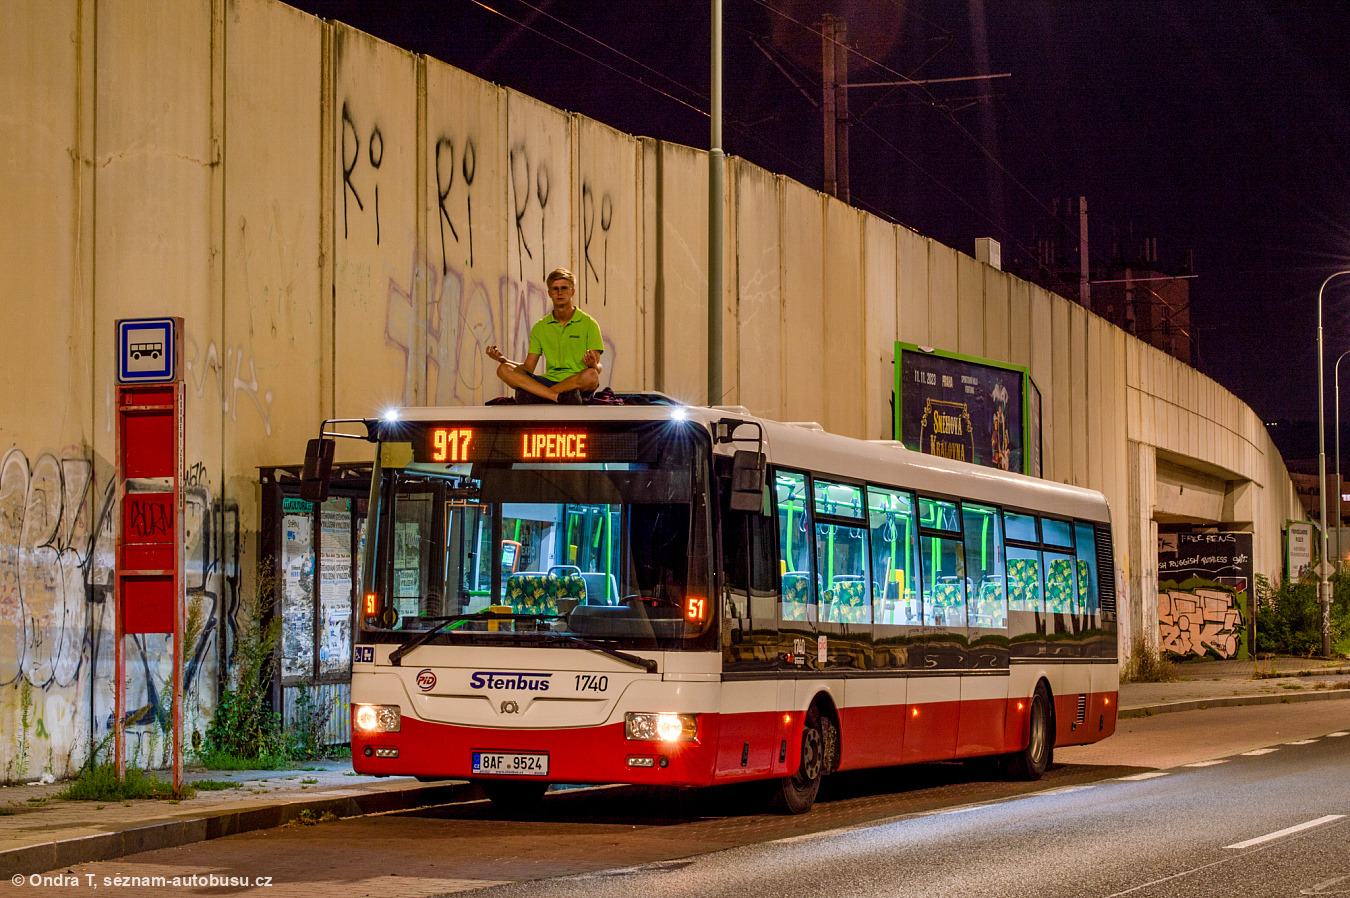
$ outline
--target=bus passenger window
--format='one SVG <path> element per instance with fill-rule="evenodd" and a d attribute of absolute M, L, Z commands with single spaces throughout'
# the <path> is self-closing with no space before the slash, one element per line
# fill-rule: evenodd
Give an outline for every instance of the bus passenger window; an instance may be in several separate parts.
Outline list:
<path fill-rule="evenodd" d="M 779 556 L 782 567 L 782 602 L 781 619 L 787 621 L 804 621 L 815 618 L 810 608 L 815 604 L 815 585 L 811 570 L 812 541 L 805 474 L 778 470 L 775 479 L 775 498 L 777 510 L 779 538 Z"/>
<path fill-rule="evenodd" d="M 1077 600 L 1073 560 L 1067 555 L 1046 549 L 1044 553 L 1045 568 L 1045 587 L 1046 609 L 1051 613 L 1071 614 L 1076 612 Z"/>
<path fill-rule="evenodd" d="M 919 570 L 916 515 L 914 497 L 909 493 L 870 486 L 867 490 L 871 554 L 871 568 L 874 602 L 874 619 L 877 623 L 919 625 L 922 619 L 917 575 Z"/>
<path fill-rule="evenodd" d="M 1094 527 L 1090 524 L 1075 521 L 1076 547 L 1076 562 L 1078 573 L 1079 612 L 1094 615 L 1099 612 L 1098 569 Z"/>
<path fill-rule="evenodd" d="M 964 628 L 966 624 L 966 604 L 967 584 L 961 540 L 925 535 L 920 538 L 921 559 L 923 566 L 923 625 L 951 628 Z"/>
<path fill-rule="evenodd" d="M 819 620 L 838 623 L 872 623 L 872 610 L 870 592 L 868 533 L 864 528 L 833 520 L 821 521 L 821 517 L 861 519 L 863 515 L 863 489 L 857 485 L 833 482 L 815 478 L 812 484 L 815 502 L 816 524 L 816 567 L 821 589 Z"/>
<path fill-rule="evenodd" d="M 968 621 L 970 627 L 1007 628 L 1006 614 L 1007 606 L 1004 575 L 1005 567 L 1001 520 L 996 508 L 971 504 L 962 504 L 962 512 L 967 574 L 972 590 L 968 598 Z"/>
<path fill-rule="evenodd" d="M 1040 550 L 1008 545 L 1007 552 L 1008 607 L 1011 611 L 1043 611 L 1040 559 Z"/>

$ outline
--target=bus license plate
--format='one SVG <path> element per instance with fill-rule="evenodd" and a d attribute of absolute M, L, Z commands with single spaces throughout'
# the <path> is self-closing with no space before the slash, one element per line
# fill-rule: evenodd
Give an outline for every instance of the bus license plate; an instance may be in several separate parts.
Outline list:
<path fill-rule="evenodd" d="M 477 774 L 536 776 L 546 776 L 549 771 L 549 756 L 545 753 L 474 752 L 472 752 L 472 773 Z"/>

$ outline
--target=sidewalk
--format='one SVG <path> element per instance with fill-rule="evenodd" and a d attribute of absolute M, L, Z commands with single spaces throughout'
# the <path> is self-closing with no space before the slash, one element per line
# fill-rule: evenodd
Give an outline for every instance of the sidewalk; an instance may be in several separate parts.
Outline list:
<path fill-rule="evenodd" d="M 54 798 L 67 784 L 27 785 L 0 788 L 0 880 L 19 874 L 54 871 L 73 865 L 284 825 L 304 825 L 324 819 L 400 810 L 482 797 L 478 789 L 461 780 L 424 784 L 410 778 L 380 779 L 354 774 L 348 761 L 320 761 L 292 770 L 246 771 L 197 771 L 186 774 L 185 779 L 239 782 L 240 789 L 197 792 L 197 797 L 179 802 L 140 800 L 123 803 L 77 802 Z M 1122 684 L 1119 698 L 1120 718 L 1232 705 L 1292 702 L 1346 697 L 1350 688 L 1350 662 L 1326 662 L 1286 658 L 1269 661 L 1196 662 L 1177 665 L 1182 679 L 1169 683 Z M 1253 670 L 1280 676 L 1254 679 Z"/>

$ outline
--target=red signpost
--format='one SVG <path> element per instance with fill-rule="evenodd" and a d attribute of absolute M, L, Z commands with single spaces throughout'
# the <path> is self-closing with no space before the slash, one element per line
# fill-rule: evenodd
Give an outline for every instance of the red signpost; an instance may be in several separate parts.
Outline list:
<path fill-rule="evenodd" d="M 183 555 L 184 397 L 177 342 L 181 339 L 182 319 L 119 321 L 119 382 L 116 407 L 117 461 L 117 486 L 120 509 L 115 581 L 115 747 L 118 776 L 125 777 L 126 663 L 124 641 L 128 634 L 172 634 L 173 785 L 176 792 L 182 788 L 182 650 L 184 619 Z M 151 358 L 147 347 L 157 345 L 159 354 Z"/>

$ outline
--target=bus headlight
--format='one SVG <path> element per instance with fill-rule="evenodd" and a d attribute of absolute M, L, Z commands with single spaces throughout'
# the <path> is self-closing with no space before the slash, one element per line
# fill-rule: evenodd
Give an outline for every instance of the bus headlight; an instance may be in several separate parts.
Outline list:
<path fill-rule="evenodd" d="M 399 732 L 401 725 L 401 711 L 398 705 L 353 704 L 352 709 L 353 727 L 359 732 L 365 734 Z"/>
<path fill-rule="evenodd" d="M 637 741 L 691 742 L 697 739 L 697 715 L 647 712 L 626 712 L 625 717 L 625 735 L 627 739 Z"/>

